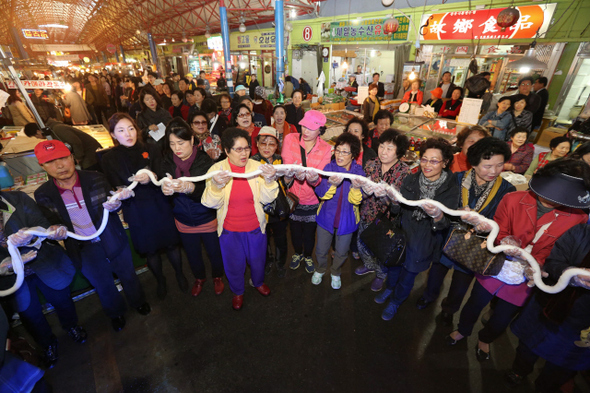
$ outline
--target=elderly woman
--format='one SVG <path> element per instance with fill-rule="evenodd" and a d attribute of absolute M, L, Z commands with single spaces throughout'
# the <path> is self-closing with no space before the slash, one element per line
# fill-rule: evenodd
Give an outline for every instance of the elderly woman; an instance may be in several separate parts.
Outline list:
<path fill-rule="evenodd" d="M 488 113 L 481 118 L 478 124 L 489 129 L 492 134 L 492 136 L 504 141 L 509 130 L 513 123 L 512 114 L 509 110 L 512 102 L 510 97 L 501 97 L 497 104 L 497 109 L 489 111 Z"/>
<path fill-rule="evenodd" d="M 379 144 L 379 138 L 384 132 L 390 128 L 394 120 L 393 114 L 387 110 L 379 110 L 376 114 L 373 119 L 375 126 L 375 128 L 370 135 L 366 142 L 367 146 L 374 150 L 375 153 L 377 153 Z"/>
<path fill-rule="evenodd" d="M 531 131 L 532 122 L 533 118 L 533 113 L 526 109 L 527 105 L 527 96 L 521 94 L 517 94 L 510 97 L 512 102 L 512 108 L 511 110 L 513 118 L 513 122 L 509 130 L 511 130 L 516 127 L 521 127 L 525 129 L 529 132 Z"/>
<path fill-rule="evenodd" d="M 450 99 L 444 102 L 440 109 L 439 114 L 438 112 L 439 117 L 448 119 L 455 120 L 459 114 L 462 104 L 463 89 L 460 87 L 455 87 L 452 92 Z"/>
<path fill-rule="evenodd" d="M 231 290 L 234 294 L 232 305 L 235 310 L 240 310 L 243 304 L 244 286 L 244 274 L 248 263 L 251 273 L 251 283 L 263 297 L 270 295 L 270 289 L 264 282 L 267 241 L 266 230 L 266 216 L 263 210 L 263 204 L 270 204 L 278 196 L 278 184 L 276 180 L 276 171 L 272 165 L 263 164 L 249 159 L 251 138 L 246 131 L 235 128 L 227 128 L 223 135 L 222 144 L 228 158 L 212 166 L 208 173 L 221 171 L 208 180 L 202 199 L 202 204 L 217 211 L 217 230 L 222 252 L 225 270 Z M 229 172 L 238 173 L 246 173 L 258 170 L 262 170 L 263 175 L 247 178 L 233 178 Z"/>
<path fill-rule="evenodd" d="M 399 190 L 403 181 L 410 173 L 409 167 L 401 161 L 409 146 L 409 142 L 406 136 L 390 128 L 379 137 L 378 157 L 367 162 L 364 166 L 366 176 L 375 183 L 385 182 Z M 358 252 L 363 264 L 355 270 L 355 274 L 364 275 L 375 271 L 376 275 L 371 285 L 371 290 L 376 292 L 381 290 L 387 275 L 387 270 L 371 253 L 360 239 L 362 232 L 382 214 L 389 214 L 391 202 L 384 194 L 373 194 L 365 197 L 361 205 L 360 214 L 361 219 L 359 226 L 357 244 Z"/>
<path fill-rule="evenodd" d="M 293 124 L 289 124 L 286 120 L 287 114 L 286 107 L 282 105 L 276 105 L 272 112 L 272 117 L 274 121 L 273 126 L 277 131 L 279 136 L 279 140 L 282 145 L 284 139 L 288 134 L 293 133 L 297 133 L 297 129 Z"/>
<path fill-rule="evenodd" d="M 154 90 L 147 88 L 143 88 L 140 93 L 139 100 L 142 110 L 137 117 L 137 123 L 142 133 L 142 140 L 152 144 L 158 142 L 149 134 L 150 130 L 155 132 L 159 129 L 158 125 L 161 124 L 166 125 L 172 118 L 168 110 L 163 108 L 158 94 Z"/>
<path fill-rule="evenodd" d="M 511 157 L 504 165 L 504 170 L 520 174 L 524 174 L 529 167 L 533 159 L 534 151 L 534 145 L 531 143 L 527 143 L 528 133 L 527 129 L 520 127 L 514 127 L 509 134 L 511 139 L 507 143 L 511 151 Z"/>
<path fill-rule="evenodd" d="M 226 124 L 231 124 L 232 118 L 232 100 L 229 94 L 227 93 L 222 93 L 221 95 L 220 93 L 220 98 L 219 103 L 220 101 L 221 111 L 220 110 L 218 114 L 224 117 L 226 121 Z"/>
<path fill-rule="evenodd" d="M 335 245 L 331 271 L 331 285 L 333 289 L 341 289 L 341 267 L 347 259 L 352 238 L 358 227 L 358 207 L 362 200 L 361 182 L 356 179 L 352 180 L 346 179 L 339 175 L 333 175 L 328 178 L 322 178 L 315 191 L 321 201 L 318 211 L 317 222 L 318 227 L 316 253 L 318 266 L 313 274 L 311 281 L 313 285 L 319 285 L 327 269 L 328 263 L 328 254 L 333 241 Z M 364 169 L 354 161 L 360 153 L 361 143 L 357 137 L 348 133 L 343 133 L 336 140 L 334 148 L 334 159 L 324 167 L 324 171 L 365 176 Z"/>
<path fill-rule="evenodd" d="M 236 127 L 246 131 L 251 139 L 252 152 L 255 154 L 258 152 L 256 145 L 256 138 L 261 128 L 255 126 L 253 120 L 253 113 L 249 106 L 245 104 L 240 104 L 234 111 L 234 122 Z"/>
<path fill-rule="evenodd" d="M 292 95 L 292 103 L 285 105 L 287 117 L 286 120 L 289 124 L 294 124 L 299 134 L 303 131 L 301 129 L 300 122 L 303 118 L 306 110 L 302 108 L 303 94 L 302 90 L 295 90 Z"/>
<path fill-rule="evenodd" d="M 364 101 L 361 107 L 361 112 L 363 115 L 364 120 L 368 123 L 370 128 L 372 128 L 375 126 L 374 122 L 374 118 L 377 113 L 380 109 L 380 105 L 379 100 L 377 97 L 378 89 L 378 84 L 374 83 L 369 85 L 369 95 Z"/>
<path fill-rule="evenodd" d="M 538 170 L 542 168 L 550 162 L 554 160 L 562 158 L 566 156 L 570 152 L 572 144 L 568 138 L 564 136 L 560 136 L 552 139 L 549 144 L 550 152 L 543 152 L 534 158 L 529 167 L 526 171 L 524 175 L 532 176 Z"/>
<path fill-rule="evenodd" d="M 549 164 L 537 172 L 531 180 L 529 191 L 515 191 L 507 195 L 500 201 L 493 220 L 501 227 L 495 243 L 518 246 L 529 252 L 542 267 L 556 240 L 572 227 L 588 221 L 588 215 L 582 210 L 578 195 L 585 195 L 590 187 L 587 180 L 588 168 L 586 164 L 575 160 L 561 160 Z M 479 340 L 475 349 L 477 360 L 484 361 L 490 359 L 490 344 L 501 335 L 532 294 L 532 289 L 526 282 L 516 285 L 509 285 L 492 276 L 483 276 L 476 274 L 476 280 L 469 299 L 461 312 L 458 328 L 447 337 L 447 343 L 452 346 L 465 337 L 470 336 L 481 311 L 494 297 L 498 298 L 494 311 L 484 328 L 479 331 Z M 519 251 L 506 251 L 507 258 L 511 260 L 523 260 Z M 587 208 L 590 204 L 586 201 L 582 208 Z"/>
<path fill-rule="evenodd" d="M 473 144 L 466 154 L 472 170 L 456 173 L 456 180 L 461 189 L 462 197 L 460 207 L 468 211 L 475 211 L 487 218 L 492 219 L 501 200 L 508 193 L 515 191 L 515 187 L 499 176 L 503 169 L 504 163 L 511 155 L 507 145 L 496 138 L 486 137 Z M 445 277 L 450 268 L 454 268 L 453 278 L 448 295 L 442 302 L 442 319 L 445 324 L 452 325 L 453 314 L 459 310 L 465 295 L 473 279 L 473 273 L 457 264 L 443 254 L 440 261 L 433 263 L 429 273 L 427 287 L 417 304 L 418 309 L 424 309 L 438 298 Z"/>
<path fill-rule="evenodd" d="M 486 129 L 480 126 L 474 126 L 463 129 L 457 136 L 456 146 L 462 149 L 460 152 L 454 154 L 453 162 L 450 168 L 451 172 L 462 172 L 471 169 L 471 166 L 468 161 L 467 156 L 468 149 L 475 143 L 481 139 L 490 136 Z"/>
<path fill-rule="evenodd" d="M 110 133 L 116 145 L 105 154 L 101 162 L 104 173 L 113 187 L 127 187 L 134 180 L 139 182 L 134 191 L 135 197 L 122 201 L 122 207 L 125 220 L 128 224 L 132 242 L 136 252 L 147 256 L 147 266 L 157 279 L 157 294 L 160 299 L 165 299 L 167 292 L 166 278 L 163 273 L 161 253 L 165 252 L 176 273 L 176 278 L 180 288 L 184 293 L 188 288 L 188 283 L 182 271 L 182 264 L 179 244 L 180 240 L 172 215 L 172 207 L 167 199 L 151 181 L 146 174 L 135 176 L 136 172 L 145 168 L 155 170 L 154 165 L 160 160 L 161 152 L 153 145 L 143 143 L 139 129 L 129 115 L 122 113 L 116 113 L 109 120 Z"/>
<path fill-rule="evenodd" d="M 221 145 L 221 140 L 219 136 L 211 133 L 209 130 L 209 121 L 207 115 L 201 111 L 192 113 L 189 117 L 189 124 L 196 138 L 197 148 L 207 153 L 214 162 L 219 159 L 223 151 Z"/>
<path fill-rule="evenodd" d="M 178 178 L 200 176 L 204 175 L 213 164 L 213 160 L 197 146 L 194 132 L 189 125 L 177 116 L 168 124 L 164 140 L 164 149 L 163 156 L 157 169 L 157 173 L 160 177 L 169 176 L 170 181 L 166 181 L 161 185 L 163 195 L 173 196 L 173 217 L 195 279 L 191 292 L 192 296 L 196 297 L 202 292 L 203 286 L 206 281 L 206 272 L 202 254 L 202 243 L 204 246 L 210 261 L 215 293 L 219 295 L 224 291 L 222 258 L 217 233 L 217 223 L 215 211 L 200 203 L 205 187 L 205 182 L 193 182 L 177 180 Z"/>
<path fill-rule="evenodd" d="M 382 320 L 391 320 L 395 315 L 399 307 L 408 297 L 413 287 L 416 276 L 420 273 L 427 270 L 442 248 L 443 236 L 442 230 L 448 228 L 450 221 L 439 208 L 426 204 L 422 208 L 401 205 L 401 225 L 407 236 L 406 257 L 402 265 L 388 268 L 387 275 L 387 289 L 377 296 L 375 301 L 380 304 L 389 301 L 382 314 Z M 401 187 L 401 195 L 410 200 L 431 199 L 436 200 L 451 209 L 456 209 L 459 203 L 460 189 L 452 173 L 448 168 L 453 161 L 452 147 L 446 140 L 439 138 L 430 138 L 421 147 L 420 171 L 405 178 Z M 388 193 L 391 199 L 394 194 Z"/>
<path fill-rule="evenodd" d="M 442 97 L 443 92 L 442 88 L 438 87 L 430 91 L 431 97 L 431 98 L 424 103 L 425 106 L 428 105 L 432 107 L 437 114 L 440 111 L 443 104 Z"/>
<path fill-rule="evenodd" d="M 423 93 L 420 89 L 421 84 L 421 80 L 416 79 L 411 82 L 411 89 L 404 94 L 402 101 L 402 103 L 408 103 L 412 104 L 422 105 L 423 99 Z"/>
<path fill-rule="evenodd" d="M 305 262 L 305 268 L 308 273 L 313 273 L 315 269 L 313 264 L 312 253 L 315 244 L 316 224 L 316 216 L 319 205 L 319 201 L 313 188 L 320 183 L 319 175 L 313 171 L 297 172 L 296 179 L 288 190 L 299 198 L 299 203 L 290 217 L 291 240 L 295 251 L 290 266 L 292 270 L 297 269 L 301 262 Z M 300 124 L 302 128 L 302 134 L 292 133 L 286 136 L 281 154 L 284 164 L 297 164 L 312 168 L 323 169 L 331 160 L 331 146 L 320 137 L 327 119 L 320 111 L 311 110 L 306 113 Z M 293 174 L 285 175 L 286 184 L 291 182 Z"/>
<path fill-rule="evenodd" d="M 273 260 L 276 264 L 277 274 L 279 278 L 285 277 L 286 273 L 285 265 L 287 257 L 288 248 L 287 235 L 287 228 L 288 220 L 268 214 L 266 229 L 268 239 L 267 256 L 265 272 L 269 274 L 272 268 Z M 261 128 L 257 138 L 258 153 L 251 157 L 251 159 L 263 163 L 274 165 L 278 165 L 283 163 L 280 153 L 280 144 L 278 131 L 271 127 L 265 126 Z M 283 193 L 284 193 L 287 187 L 281 178 L 278 181 Z M 271 247 L 271 237 L 274 237 L 275 247 L 275 251 L 273 255 Z"/>
<path fill-rule="evenodd" d="M 377 155 L 374 150 L 365 145 L 364 142 L 368 137 L 369 131 L 368 127 L 365 121 L 361 119 L 355 117 L 348 122 L 345 128 L 344 133 L 350 133 L 357 137 L 361 144 L 360 149 L 360 153 L 356 159 L 357 164 L 361 165 L 362 168 L 364 168 L 366 163 L 371 160 L 377 157 Z"/>

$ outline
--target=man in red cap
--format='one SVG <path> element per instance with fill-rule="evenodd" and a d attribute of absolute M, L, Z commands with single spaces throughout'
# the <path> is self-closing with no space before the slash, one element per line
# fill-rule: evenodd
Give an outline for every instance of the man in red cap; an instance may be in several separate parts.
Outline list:
<path fill-rule="evenodd" d="M 114 331 L 120 331 L 125 325 L 124 315 L 126 310 L 125 302 L 114 284 L 113 273 L 117 275 L 123 285 L 129 304 L 143 315 L 147 315 L 151 310 L 135 272 L 128 240 L 121 222 L 116 212 L 120 207 L 121 201 L 108 202 L 109 193 L 112 189 L 105 176 L 100 173 L 91 171 L 76 171 L 73 155 L 61 141 L 47 140 L 37 144 L 34 152 L 40 164 L 52 178 L 35 191 L 35 199 L 50 223 L 65 226 L 70 231 L 82 236 L 89 236 L 94 234 L 100 226 L 103 218 L 103 208 L 110 212 L 108 223 L 100 236 L 88 241 L 80 241 L 62 236 L 58 240 L 65 240 L 66 250 L 74 263 L 95 288 L 105 312 L 111 318 Z M 125 199 L 134 195 L 130 190 L 121 191 L 120 199 Z"/>

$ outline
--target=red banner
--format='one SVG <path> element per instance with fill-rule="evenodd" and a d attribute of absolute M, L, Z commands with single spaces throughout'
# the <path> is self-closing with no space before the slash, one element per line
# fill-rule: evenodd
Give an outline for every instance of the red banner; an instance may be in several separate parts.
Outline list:
<path fill-rule="evenodd" d="M 422 26 L 427 25 L 420 30 L 423 40 L 449 40 L 494 39 L 506 38 L 510 39 L 521 38 L 534 38 L 539 30 L 539 36 L 542 37 L 547 29 L 551 17 L 555 8 L 555 4 L 542 5 L 522 6 L 516 7 L 520 12 L 520 18 L 516 24 L 503 30 L 497 23 L 498 14 L 506 8 L 499 8 L 486 10 L 462 11 L 426 15 L 422 22 Z"/>

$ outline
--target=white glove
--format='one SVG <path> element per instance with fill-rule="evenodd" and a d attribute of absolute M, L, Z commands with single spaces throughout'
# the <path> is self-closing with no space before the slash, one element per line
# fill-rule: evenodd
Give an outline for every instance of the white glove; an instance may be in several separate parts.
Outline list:
<path fill-rule="evenodd" d="M 332 185 L 338 187 L 342 182 L 344 177 L 336 175 L 333 175 L 329 177 L 328 182 Z"/>
<path fill-rule="evenodd" d="M 265 179 L 267 183 L 271 183 L 277 180 L 277 172 L 273 165 L 267 164 L 262 164 L 264 165 L 260 165 L 259 169 L 263 172 L 261 176 Z"/>
<path fill-rule="evenodd" d="M 0 276 L 4 276 L 14 274 L 11 257 L 6 257 L 0 264 Z M 37 250 L 31 250 L 24 254 L 21 254 L 21 258 L 24 264 L 36 258 L 37 254 Z"/>
<path fill-rule="evenodd" d="M 52 225 L 54 226 L 50 226 L 47 230 L 49 234 L 48 233 L 47 239 L 52 240 L 65 240 L 67 237 L 67 227 L 66 227 L 62 225 Z"/>
<path fill-rule="evenodd" d="M 299 170 L 295 170 L 295 178 L 300 181 L 304 181 L 306 178 L 306 171 L 303 169 Z"/>
<path fill-rule="evenodd" d="M 358 178 L 353 178 L 351 181 L 352 187 L 358 189 L 362 188 L 363 185 L 370 182 L 362 180 L 361 180 Z"/>
<path fill-rule="evenodd" d="M 120 208 L 121 204 L 121 202 L 120 200 L 116 200 L 111 202 L 108 201 L 103 203 L 102 205 L 107 211 L 112 212 L 113 212 Z"/>
<path fill-rule="evenodd" d="M 382 181 L 374 187 L 374 196 L 379 198 L 384 197 L 387 195 L 387 190 L 388 184 Z"/>
<path fill-rule="evenodd" d="M 390 187 L 386 189 L 386 194 L 389 199 L 393 202 L 398 202 L 398 200 L 396 196 L 396 193 L 394 193 L 393 187 Z"/>
<path fill-rule="evenodd" d="M 526 286 L 531 287 L 531 288 L 535 286 L 534 277 L 533 278 L 534 272 L 534 271 L 530 266 L 526 266 L 524 272 L 525 277 L 528 281 Z M 541 271 L 542 278 L 543 277 L 548 277 L 548 273 L 544 271 Z"/>
<path fill-rule="evenodd" d="M 313 184 L 317 183 L 317 182 L 319 178 L 319 174 L 314 170 L 310 168 L 311 169 L 306 170 L 306 174 L 305 175 L 307 182 Z"/>
<path fill-rule="evenodd" d="M 229 181 L 230 181 L 231 177 L 230 173 L 224 170 L 212 177 L 212 184 L 218 188 L 219 189 L 223 189 Z"/>
<path fill-rule="evenodd" d="M 187 181 L 182 181 L 178 180 L 174 186 L 174 191 L 179 193 L 190 194 L 195 191 L 195 184 L 191 182 Z"/>
<path fill-rule="evenodd" d="M 169 196 L 173 195 L 174 194 L 174 190 L 172 181 L 172 177 L 170 174 L 166 174 L 166 176 L 162 181 L 161 185 L 161 189 L 164 195 Z M 164 179 L 169 179 L 167 180 Z"/>
<path fill-rule="evenodd" d="M 437 207 L 428 203 L 424 203 L 421 207 L 429 216 L 435 219 L 439 217 L 442 213 L 442 211 Z"/>
<path fill-rule="evenodd" d="M 135 196 L 135 195 L 134 191 L 129 189 L 125 187 L 120 187 L 115 191 L 110 191 L 111 195 L 117 195 L 117 199 L 120 201 L 128 199 Z"/>
<path fill-rule="evenodd" d="M 26 245 L 30 243 L 31 240 L 34 236 L 31 234 L 27 234 L 24 232 L 30 228 L 21 228 L 20 230 L 13 234 L 8 237 L 8 241 L 9 240 L 17 247 L 21 247 Z"/>
<path fill-rule="evenodd" d="M 127 180 L 131 182 L 136 181 L 139 183 L 143 185 L 148 184 L 151 180 L 148 174 L 142 172 L 142 173 L 132 176 Z M 157 177 L 154 173 L 154 177 L 157 181 Z"/>

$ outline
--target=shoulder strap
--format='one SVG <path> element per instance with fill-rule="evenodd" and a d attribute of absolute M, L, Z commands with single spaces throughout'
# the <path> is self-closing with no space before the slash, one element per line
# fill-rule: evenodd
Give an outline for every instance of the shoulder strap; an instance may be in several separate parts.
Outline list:
<path fill-rule="evenodd" d="M 306 167 L 307 166 L 306 161 L 306 152 L 304 148 L 299 144 L 301 155 L 302 162 L 302 166 Z M 301 141 L 302 137 L 301 133 L 300 136 L 299 141 Z"/>
<path fill-rule="evenodd" d="M 502 183 L 502 177 L 498 176 L 496 179 L 494 184 L 486 200 L 479 211 L 477 212 L 479 213 L 485 209 L 489 203 L 490 203 L 497 193 Z"/>

